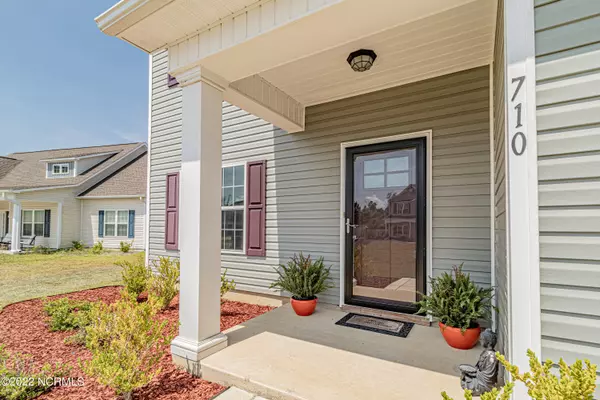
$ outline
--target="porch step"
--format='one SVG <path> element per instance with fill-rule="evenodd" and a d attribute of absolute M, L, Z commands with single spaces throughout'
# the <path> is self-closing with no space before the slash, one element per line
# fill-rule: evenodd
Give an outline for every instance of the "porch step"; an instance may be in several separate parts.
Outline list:
<path fill-rule="evenodd" d="M 440 392 L 445 389 L 453 398 L 461 398 L 461 390 L 456 377 L 364 356 L 265 332 L 223 350 L 202 361 L 202 378 L 225 385 L 233 386 L 272 400 L 349 400 L 382 399 L 412 400 L 417 399 L 441 399 Z"/>
<path fill-rule="evenodd" d="M 459 351 L 449 348 L 443 341 L 438 329 L 415 326 L 407 339 L 334 325 L 336 321 L 346 314 L 337 308 L 319 307 L 315 315 L 308 317 L 296 317 L 288 304 L 245 323 L 228 332 L 230 346 L 201 361 L 202 375 L 204 379 L 240 389 L 271 400 L 348 400 L 381 399 L 407 400 L 422 399 L 440 399 L 442 390 L 457 399 L 464 397 L 461 390 L 456 365 L 464 362 L 474 363 L 481 350 Z"/>
<path fill-rule="evenodd" d="M 213 400 L 267 400 L 262 397 L 253 394 L 238 388 L 234 387 L 230 387 L 230 388 L 213 398 Z"/>

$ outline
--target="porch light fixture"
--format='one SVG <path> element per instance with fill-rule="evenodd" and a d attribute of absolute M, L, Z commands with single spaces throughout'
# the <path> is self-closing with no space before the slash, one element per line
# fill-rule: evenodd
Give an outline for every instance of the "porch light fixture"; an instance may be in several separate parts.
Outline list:
<path fill-rule="evenodd" d="M 347 61 L 353 70 L 357 72 L 363 72 L 369 70 L 372 66 L 374 62 L 377 57 L 376 53 L 372 50 L 366 49 L 360 49 L 349 54 Z"/>

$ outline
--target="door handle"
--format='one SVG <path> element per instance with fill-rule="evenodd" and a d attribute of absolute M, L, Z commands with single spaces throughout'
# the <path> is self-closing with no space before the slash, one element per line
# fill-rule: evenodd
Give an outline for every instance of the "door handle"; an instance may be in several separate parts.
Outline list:
<path fill-rule="evenodd" d="M 351 228 L 354 229 L 358 227 L 358 225 L 354 225 L 350 223 L 350 219 L 348 218 L 346 218 L 346 233 L 349 234 Z"/>

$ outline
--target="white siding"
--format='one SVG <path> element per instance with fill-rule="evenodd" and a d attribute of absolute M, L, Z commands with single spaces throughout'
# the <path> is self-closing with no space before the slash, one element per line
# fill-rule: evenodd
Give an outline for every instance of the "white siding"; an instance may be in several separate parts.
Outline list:
<path fill-rule="evenodd" d="M 600 248 L 600 117 L 600 3 L 596 0 L 563 0 L 550 2 L 541 0 L 535 10 L 536 36 L 539 180 L 542 334 L 542 357 L 557 361 L 561 356 L 569 363 L 576 358 L 587 358 L 596 364 L 600 363 Z"/>
<path fill-rule="evenodd" d="M 273 268 L 299 251 L 325 257 L 326 263 L 331 264 L 335 285 L 339 286 L 340 142 L 433 129 L 433 269 L 435 274 L 450 269 L 453 264 L 465 262 L 465 267 L 480 284 L 490 285 L 490 219 L 489 84 L 488 67 L 483 67 L 383 91 L 307 108 L 306 132 L 290 134 L 232 105 L 223 103 L 223 163 L 267 160 L 267 191 L 266 258 L 222 254 L 222 266 L 228 268 L 228 275 L 236 280 L 239 289 L 269 293 L 268 287 L 276 276 Z M 179 170 L 181 147 L 181 89 L 166 87 L 167 60 L 165 51 L 154 55 L 153 72 L 150 201 L 150 258 L 177 253 L 164 251 L 164 205 L 166 172 Z M 322 297 L 327 302 L 338 303 L 338 287 Z"/>
<path fill-rule="evenodd" d="M 75 197 L 75 192 L 71 189 L 54 189 L 50 190 L 45 190 L 17 193 L 17 199 L 22 202 L 22 209 L 51 209 L 51 226 L 49 238 L 40 237 L 36 238 L 36 245 L 42 245 L 48 247 L 56 247 L 56 240 L 58 215 L 57 202 L 63 203 L 62 212 L 62 233 L 60 243 L 60 247 L 70 247 L 73 240 L 79 240 L 80 232 L 80 217 L 81 213 L 80 202 Z"/>
<path fill-rule="evenodd" d="M 145 202 L 136 197 L 129 199 L 86 199 L 80 200 L 82 205 L 81 239 L 85 246 L 90 246 L 102 239 L 104 248 L 115 249 L 120 249 L 120 241 L 130 242 L 133 240 L 133 247 L 141 251 L 144 247 Z M 135 237 L 132 239 L 127 237 L 98 237 L 98 214 L 99 210 L 135 210 Z"/>

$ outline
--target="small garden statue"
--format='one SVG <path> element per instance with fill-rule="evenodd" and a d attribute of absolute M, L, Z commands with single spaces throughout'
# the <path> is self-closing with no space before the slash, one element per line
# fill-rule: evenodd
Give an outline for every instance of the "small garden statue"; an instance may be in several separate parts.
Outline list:
<path fill-rule="evenodd" d="M 497 379 L 499 362 L 496 356 L 495 347 L 497 340 L 496 334 L 490 329 L 486 329 L 481 335 L 480 340 L 485 350 L 481 354 L 478 361 L 475 366 L 465 364 L 461 364 L 459 368 L 461 372 L 461 387 L 466 390 L 471 390 L 473 396 L 479 396 L 484 393 L 491 391 L 497 385 Z"/>

